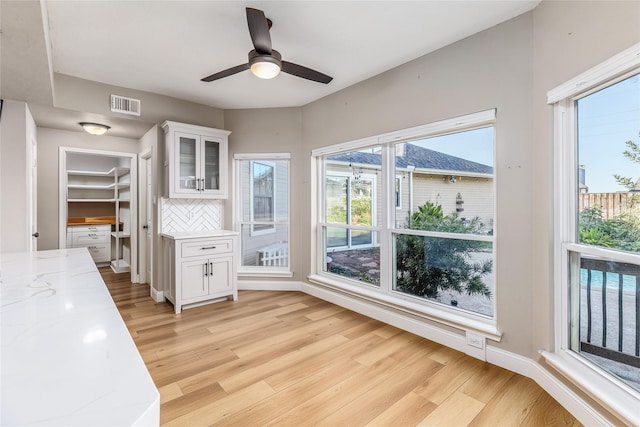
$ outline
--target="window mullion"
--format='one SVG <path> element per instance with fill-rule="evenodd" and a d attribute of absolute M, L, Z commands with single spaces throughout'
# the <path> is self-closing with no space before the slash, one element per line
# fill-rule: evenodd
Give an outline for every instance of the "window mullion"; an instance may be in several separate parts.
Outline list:
<path fill-rule="evenodd" d="M 393 205 L 393 211 L 395 211 L 395 194 L 392 199 L 391 193 L 395 190 L 395 178 L 394 179 L 394 185 L 389 185 L 390 177 L 395 177 L 395 167 L 392 164 L 394 157 L 391 153 L 390 142 L 382 146 L 381 172 L 382 202 L 382 217 L 379 222 L 382 227 L 382 231 L 378 236 L 380 240 L 380 273 L 381 281 L 380 285 L 382 292 L 391 293 L 392 287 L 393 266 L 395 261 L 393 254 L 392 241 L 390 232 L 392 217 L 391 205 Z"/>

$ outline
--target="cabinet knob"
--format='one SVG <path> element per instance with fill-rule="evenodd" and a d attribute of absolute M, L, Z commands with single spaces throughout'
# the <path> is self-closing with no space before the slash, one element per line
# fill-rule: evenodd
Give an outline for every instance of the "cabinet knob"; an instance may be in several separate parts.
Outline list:
<path fill-rule="evenodd" d="M 39 232 L 36 232 L 32 234 L 33 237 L 38 238 L 39 236 Z"/>
<path fill-rule="evenodd" d="M 207 247 L 202 247 L 201 250 L 205 250 L 216 249 L 216 246 L 211 246 Z"/>

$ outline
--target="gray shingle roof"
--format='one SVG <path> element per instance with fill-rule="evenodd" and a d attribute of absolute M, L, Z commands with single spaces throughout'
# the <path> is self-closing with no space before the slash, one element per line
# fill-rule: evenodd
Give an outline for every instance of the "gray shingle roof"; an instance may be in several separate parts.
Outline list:
<path fill-rule="evenodd" d="M 431 169 L 474 173 L 493 174 L 493 167 L 421 147 L 413 144 L 407 143 L 405 146 L 405 156 L 396 156 L 396 167 L 401 168 L 405 168 L 408 166 L 414 166 L 418 169 Z M 339 154 L 328 156 L 329 160 L 351 163 L 375 165 L 381 165 L 381 154 L 358 152 L 351 152 L 349 153 Z"/>

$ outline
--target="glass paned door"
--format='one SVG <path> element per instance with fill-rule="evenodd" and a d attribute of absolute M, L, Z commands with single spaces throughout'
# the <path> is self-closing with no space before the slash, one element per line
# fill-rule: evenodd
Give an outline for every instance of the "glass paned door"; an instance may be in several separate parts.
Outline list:
<path fill-rule="evenodd" d="M 216 141 L 205 139 L 204 142 L 204 190 L 220 190 L 220 143 Z"/>
<path fill-rule="evenodd" d="M 347 224 L 348 199 L 347 195 L 348 185 L 348 178 L 344 176 L 327 176 L 326 181 L 326 221 L 330 223 L 343 224 Z M 347 233 L 347 228 L 328 227 L 326 240 L 327 244 L 327 248 L 331 248 L 348 246 Z"/>
<path fill-rule="evenodd" d="M 179 190 L 195 190 L 197 187 L 196 155 L 197 147 L 197 137 L 193 136 L 180 136 L 178 145 L 179 165 L 178 171 L 179 175 Z"/>
<path fill-rule="evenodd" d="M 364 226 L 372 226 L 373 210 L 373 200 L 372 196 L 373 190 L 373 181 L 370 179 L 361 178 L 359 179 L 353 179 L 350 188 L 350 224 Z M 351 238 L 351 246 L 370 245 L 373 243 L 371 231 L 361 230 L 350 230 Z"/>

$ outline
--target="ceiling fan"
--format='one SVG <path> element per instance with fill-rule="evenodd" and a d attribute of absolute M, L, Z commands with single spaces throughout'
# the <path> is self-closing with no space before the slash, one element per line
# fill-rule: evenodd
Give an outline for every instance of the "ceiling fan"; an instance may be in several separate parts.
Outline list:
<path fill-rule="evenodd" d="M 327 84 L 334 78 L 314 70 L 291 62 L 283 61 L 280 53 L 272 48 L 269 30 L 272 24 L 271 20 L 267 19 L 263 11 L 252 8 L 246 8 L 247 21 L 252 42 L 255 50 L 251 50 L 248 55 L 248 63 L 239 65 L 213 74 L 201 79 L 201 81 L 209 82 L 223 78 L 250 69 L 255 76 L 265 79 L 275 78 L 281 71 L 299 77 L 321 83 Z"/>

